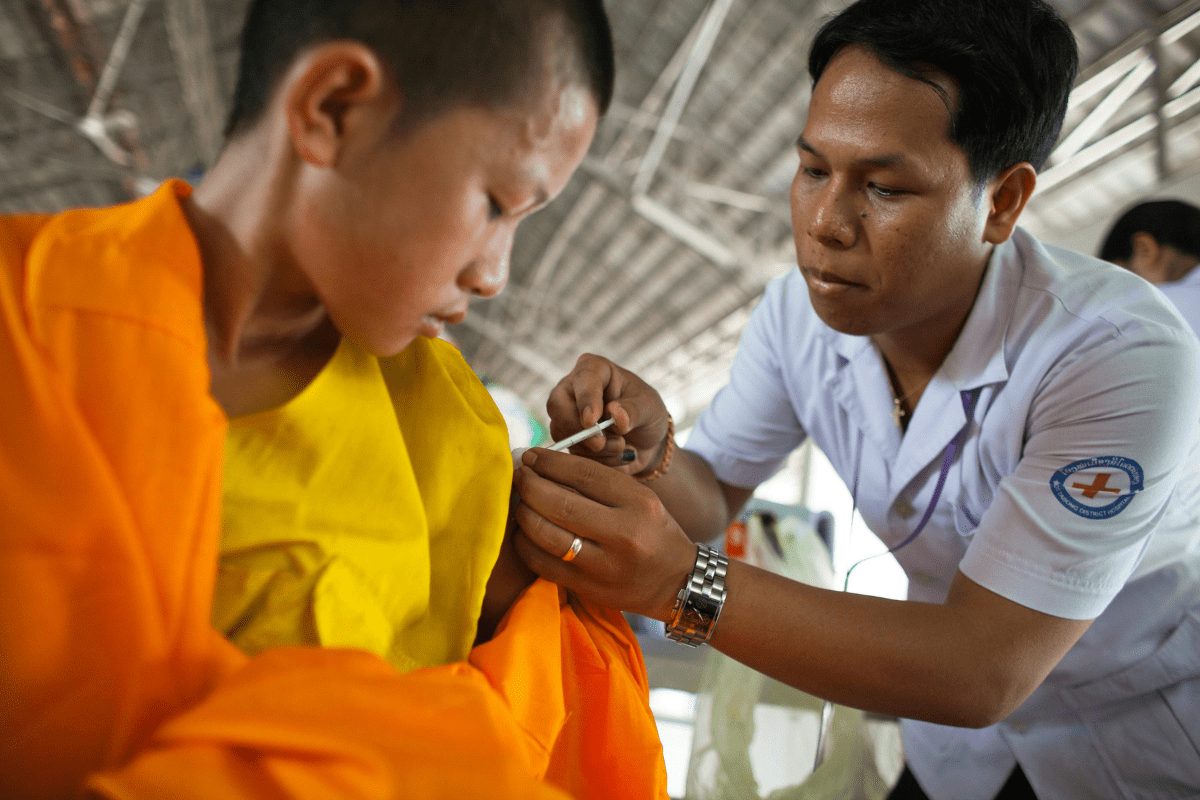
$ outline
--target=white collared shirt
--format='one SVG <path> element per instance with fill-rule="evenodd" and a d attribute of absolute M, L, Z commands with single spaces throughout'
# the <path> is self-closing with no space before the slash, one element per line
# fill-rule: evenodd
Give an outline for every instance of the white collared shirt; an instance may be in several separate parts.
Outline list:
<path fill-rule="evenodd" d="M 1182 797 L 1179 787 L 1200 787 L 1200 518 L 1200 344 L 1161 296 L 1133 274 L 1095 259 L 1042 245 L 1018 228 L 1010 241 L 996 248 L 962 334 L 923 394 L 903 437 L 890 416 L 893 395 L 880 356 L 869 339 L 837 333 L 817 318 L 798 270 L 770 283 L 743 336 L 729 382 L 698 421 L 686 446 L 706 459 L 722 482 L 749 488 L 765 480 L 810 435 L 849 487 L 857 483 L 857 505 L 867 525 L 891 548 L 907 538 L 933 496 L 945 447 L 965 429 L 965 438 L 925 531 L 895 555 L 910 578 L 909 599 L 942 603 L 956 571 L 1018 604 L 1062 618 L 1097 620 L 1028 701 L 1003 723 L 976 731 L 905 720 L 905 758 L 932 799 L 990 800 L 1019 761 L 1042 800 L 1084 797 Z M 1148 726 L 1150 739 L 1166 735 L 1172 744 L 1150 746 L 1132 731 Z M 963 391 L 979 395 L 970 423 L 964 413 Z"/>
<path fill-rule="evenodd" d="M 1195 332 L 1200 336 L 1200 266 L 1196 266 L 1181 279 L 1170 283 L 1161 284 L 1157 287 L 1167 296 Z"/>

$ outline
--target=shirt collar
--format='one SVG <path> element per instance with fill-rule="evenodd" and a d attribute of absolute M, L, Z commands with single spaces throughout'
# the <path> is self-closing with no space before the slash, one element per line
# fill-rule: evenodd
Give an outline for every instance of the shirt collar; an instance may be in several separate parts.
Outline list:
<path fill-rule="evenodd" d="M 1159 287 L 1161 289 L 1169 287 L 1195 287 L 1200 286 L 1200 264 L 1190 270 L 1184 277 L 1176 281 L 1165 284 Z"/>
<path fill-rule="evenodd" d="M 960 391 L 1006 381 L 1009 374 L 1006 359 L 1006 340 L 1024 270 L 1022 251 L 1034 245 L 1034 240 L 1019 227 L 1008 240 L 993 249 L 974 303 L 962 330 L 941 368 L 942 375 Z"/>
<path fill-rule="evenodd" d="M 818 334 L 836 354 L 847 362 L 852 361 L 866 350 L 873 349 L 869 337 L 842 333 L 831 328 L 822 320 L 817 318 Z"/>

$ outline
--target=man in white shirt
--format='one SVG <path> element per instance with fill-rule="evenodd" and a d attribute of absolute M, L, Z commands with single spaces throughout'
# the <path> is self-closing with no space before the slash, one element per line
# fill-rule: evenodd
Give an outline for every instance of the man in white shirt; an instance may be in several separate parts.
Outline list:
<path fill-rule="evenodd" d="M 1169 304 L 1143 280 L 1104 262 L 1041 245 L 1015 226 L 1058 135 L 1078 62 L 1071 30 L 1042 0 L 859 0 L 823 26 L 809 56 L 813 88 L 791 199 L 799 270 L 772 283 L 746 329 L 728 384 L 698 421 L 685 451 L 673 452 L 672 425 L 659 395 L 639 378 L 605 359 L 585 355 L 547 403 L 556 439 L 612 415 L 615 425 L 566 454 L 533 449 L 516 472 L 518 551 L 534 570 L 592 600 L 664 620 L 673 639 L 711 645 L 764 673 L 831 701 L 902 717 L 908 769 L 891 796 L 951 800 L 1192 797 L 1200 790 L 1200 462 L 1200 346 Z M 832 592 L 795 583 L 693 544 L 711 540 L 806 436 L 830 457 L 870 528 L 890 547 L 911 579 L 907 602 Z"/>
<path fill-rule="evenodd" d="M 1200 336 L 1200 270 L 1196 269 L 1200 262 L 1200 208 L 1180 200 L 1155 200 L 1139 203 L 1122 214 L 1113 225 L 1101 247 L 1099 257 L 1130 270 L 1156 285 L 1173 303 L 1193 329 Z"/>

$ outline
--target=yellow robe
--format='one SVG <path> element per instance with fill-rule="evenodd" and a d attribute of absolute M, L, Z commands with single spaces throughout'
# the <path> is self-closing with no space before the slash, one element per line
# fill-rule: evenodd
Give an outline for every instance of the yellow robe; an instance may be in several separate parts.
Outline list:
<path fill-rule="evenodd" d="M 481 384 L 451 344 L 420 338 L 398 356 L 380 361 L 344 339 L 329 364 L 301 394 L 281 408 L 232 420 L 226 443 L 222 546 L 214 609 L 214 625 L 251 655 L 271 646 L 310 644 L 362 648 L 381 655 L 402 671 L 467 659 L 473 639 L 486 583 L 500 547 L 506 521 L 512 473 L 505 422 Z"/>
<path fill-rule="evenodd" d="M 199 253 L 178 201 L 189 187 L 173 181 L 148 198 L 123 207 L 0 219 L 0 419 L 0 635 L 0 796 L 148 798 L 560 798 L 598 776 L 626 788 L 624 796 L 663 796 L 661 754 L 651 736 L 640 657 L 617 615 L 568 602 L 557 587 L 538 581 L 515 604 L 493 638 L 464 661 L 404 673 L 360 648 L 274 647 L 248 658 L 211 625 L 220 525 L 221 486 L 226 420 L 208 392 Z M 596 758 L 562 771 L 560 752 Z"/>

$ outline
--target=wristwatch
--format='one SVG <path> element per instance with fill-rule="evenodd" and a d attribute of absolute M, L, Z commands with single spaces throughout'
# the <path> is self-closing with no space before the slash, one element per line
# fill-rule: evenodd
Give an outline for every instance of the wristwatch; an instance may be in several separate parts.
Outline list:
<path fill-rule="evenodd" d="M 697 558 L 692 572 L 678 594 L 671 617 L 666 626 L 666 634 L 670 639 L 695 648 L 708 641 L 711 636 L 721 612 L 726 597 L 725 580 L 728 563 L 726 555 L 705 545 L 698 545 Z"/>

